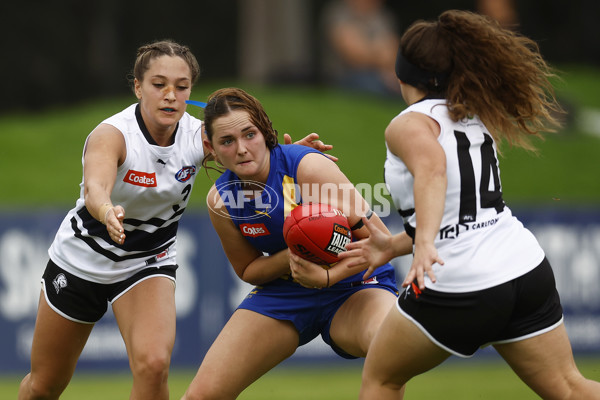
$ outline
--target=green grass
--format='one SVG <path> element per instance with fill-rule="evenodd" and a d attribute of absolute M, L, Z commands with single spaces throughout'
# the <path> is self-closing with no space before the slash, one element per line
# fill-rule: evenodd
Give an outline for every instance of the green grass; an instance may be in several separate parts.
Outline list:
<path fill-rule="evenodd" d="M 123 98 L 92 101 L 67 108 L 52 109 L 36 113 L 23 112 L 0 115 L 0 130 L 4 144 L 0 148 L 0 206 L 6 208 L 37 207 L 70 208 L 78 195 L 81 176 L 81 155 L 85 137 L 101 121 L 134 101 L 133 95 Z M 400 100 L 394 101 L 313 87 L 261 87 L 229 82 L 200 83 L 194 90 L 192 99 L 203 100 L 216 88 L 236 84 L 249 91 L 261 100 L 281 136 L 289 132 L 295 140 L 311 132 L 318 132 L 326 143 L 335 145 L 332 153 L 340 157 L 339 166 L 354 183 L 377 183 L 382 181 L 382 168 L 385 155 L 383 132 L 390 120 L 406 106 Z M 557 92 L 573 106 L 574 123 L 559 133 L 546 135 L 547 140 L 539 144 L 540 155 L 536 156 L 520 150 L 505 148 L 501 164 L 504 196 L 509 205 L 525 205 L 568 206 L 600 203 L 600 180 L 597 176 L 600 169 L 596 158 L 600 147 L 600 137 L 584 134 L 576 123 L 578 110 L 584 107 L 600 109 L 600 101 L 597 94 L 600 89 L 600 73 L 597 69 L 571 66 L 563 68 L 564 81 L 557 84 Z M 204 199 L 211 182 L 201 170 L 191 202 L 191 208 L 205 209 Z M 188 111 L 199 116 L 199 109 L 190 106 Z"/>
<path fill-rule="evenodd" d="M 472 360 L 460 360 L 454 358 L 439 367 L 413 379 L 407 387 L 406 399 L 451 399 L 469 400 L 473 399 L 500 400 L 512 399 L 527 400 L 539 399 L 503 362 Z M 360 386 L 360 367 L 336 366 L 327 366 L 314 368 L 281 366 L 268 373 L 243 392 L 239 400 L 323 400 L 356 399 Z M 131 383 L 129 372 L 119 373 L 77 373 L 61 399 L 66 400 L 107 400 L 127 398 Z M 190 370 L 174 370 L 169 378 L 171 399 L 179 399 L 185 391 L 195 372 Z M 589 379 L 600 380 L 600 359 L 591 359 L 583 358 L 578 360 L 578 365 L 582 373 Z M 15 398 L 21 377 L 0 377 L 0 398 Z"/>

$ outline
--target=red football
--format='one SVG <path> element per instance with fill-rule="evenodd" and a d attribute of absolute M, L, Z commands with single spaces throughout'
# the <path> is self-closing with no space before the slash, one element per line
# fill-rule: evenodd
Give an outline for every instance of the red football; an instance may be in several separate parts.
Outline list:
<path fill-rule="evenodd" d="M 341 211 L 326 204 L 310 203 L 297 206 L 284 221 L 283 230 L 284 239 L 292 252 L 307 260 L 323 265 L 328 265 L 338 261 L 337 255 L 345 249 L 345 245 L 351 241 L 351 232 L 347 218 Z"/>

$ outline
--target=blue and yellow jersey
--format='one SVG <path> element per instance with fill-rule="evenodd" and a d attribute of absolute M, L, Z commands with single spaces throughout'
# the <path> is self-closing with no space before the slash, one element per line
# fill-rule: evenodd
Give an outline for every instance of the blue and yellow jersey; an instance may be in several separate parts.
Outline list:
<path fill-rule="evenodd" d="M 270 153 L 270 171 L 266 184 L 257 185 L 263 190 L 257 190 L 255 185 L 250 189 L 245 189 L 245 183 L 229 170 L 223 173 L 216 181 L 216 187 L 229 213 L 231 219 L 251 245 L 263 253 L 272 254 L 287 248 L 283 235 L 283 227 L 284 221 L 294 207 L 302 203 L 301 195 L 297 181 L 297 171 L 299 163 L 306 154 L 313 153 L 323 154 L 318 151 L 301 145 L 277 145 Z M 342 280 L 342 282 L 361 281 L 362 273 Z M 389 263 L 381 267 L 392 268 Z"/>
<path fill-rule="evenodd" d="M 252 245 L 261 252 L 273 254 L 287 247 L 282 234 L 284 220 L 294 207 L 302 203 L 296 180 L 296 175 L 299 163 L 306 154 L 313 153 L 321 153 L 314 149 L 298 145 L 279 145 L 270 151 L 270 171 L 266 184 L 258 185 L 264 189 L 259 194 L 256 186 L 252 189 L 246 189 L 243 181 L 232 172 L 228 170 L 217 179 L 216 186 L 233 222 L 238 226 L 241 232 Z"/>

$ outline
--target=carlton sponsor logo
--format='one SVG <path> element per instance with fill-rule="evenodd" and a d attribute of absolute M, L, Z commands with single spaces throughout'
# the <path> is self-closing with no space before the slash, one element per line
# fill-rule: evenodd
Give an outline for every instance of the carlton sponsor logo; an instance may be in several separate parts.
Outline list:
<path fill-rule="evenodd" d="M 126 174 L 123 180 L 124 182 L 132 184 L 137 186 L 148 187 L 156 187 L 157 185 L 156 173 L 149 173 L 132 170 L 129 170 Z"/>
<path fill-rule="evenodd" d="M 264 224 L 261 223 L 257 224 L 250 224 L 246 223 L 239 226 L 241 231 L 244 236 L 255 237 L 269 235 L 270 233 Z"/>

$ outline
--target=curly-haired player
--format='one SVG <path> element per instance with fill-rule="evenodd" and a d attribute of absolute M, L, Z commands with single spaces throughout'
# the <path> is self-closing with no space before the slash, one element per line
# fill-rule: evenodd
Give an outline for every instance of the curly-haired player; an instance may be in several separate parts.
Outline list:
<path fill-rule="evenodd" d="M 397 58 L 396 70 L 403 96 L 409 107 L 392 120 L 385 132 L 387 151 L 385 177 L 393 200 L 404 220 L 405 232 L 395 236 L 387 235 L 365 220 L 372 233 L 368 240 L 348 244 L 341 258 L 360 255 L 374 267 L 404 253 L 407 242 L 414 244 L 412 265 L 403 283 L 406 288 L 378 331 L 366 357 L 360 399 L 401 399 L 401 389 L 413 377 L 438 365 L 452 355 L 470 358 L 480 347 L 491 344 L 524 382 L 540 396 L 547 399 L 600 399 L 600 383 L 585 379 L 577 369 L 563 321 L 563 314 L 551 267 L 535 237 L 513 216 L 503 200 L 497 155 L 496 143 L 503 140 L 530 149 L 529 137 L 558 127 L 553 113 L 560 110 L 548 79 L 552 73 L 532 40 L 500 27 L 496 22 L 475 13 L 451 10 L 443 13 L 433 22 L 419 21 L 410 26 L 402 37 Z"/>

